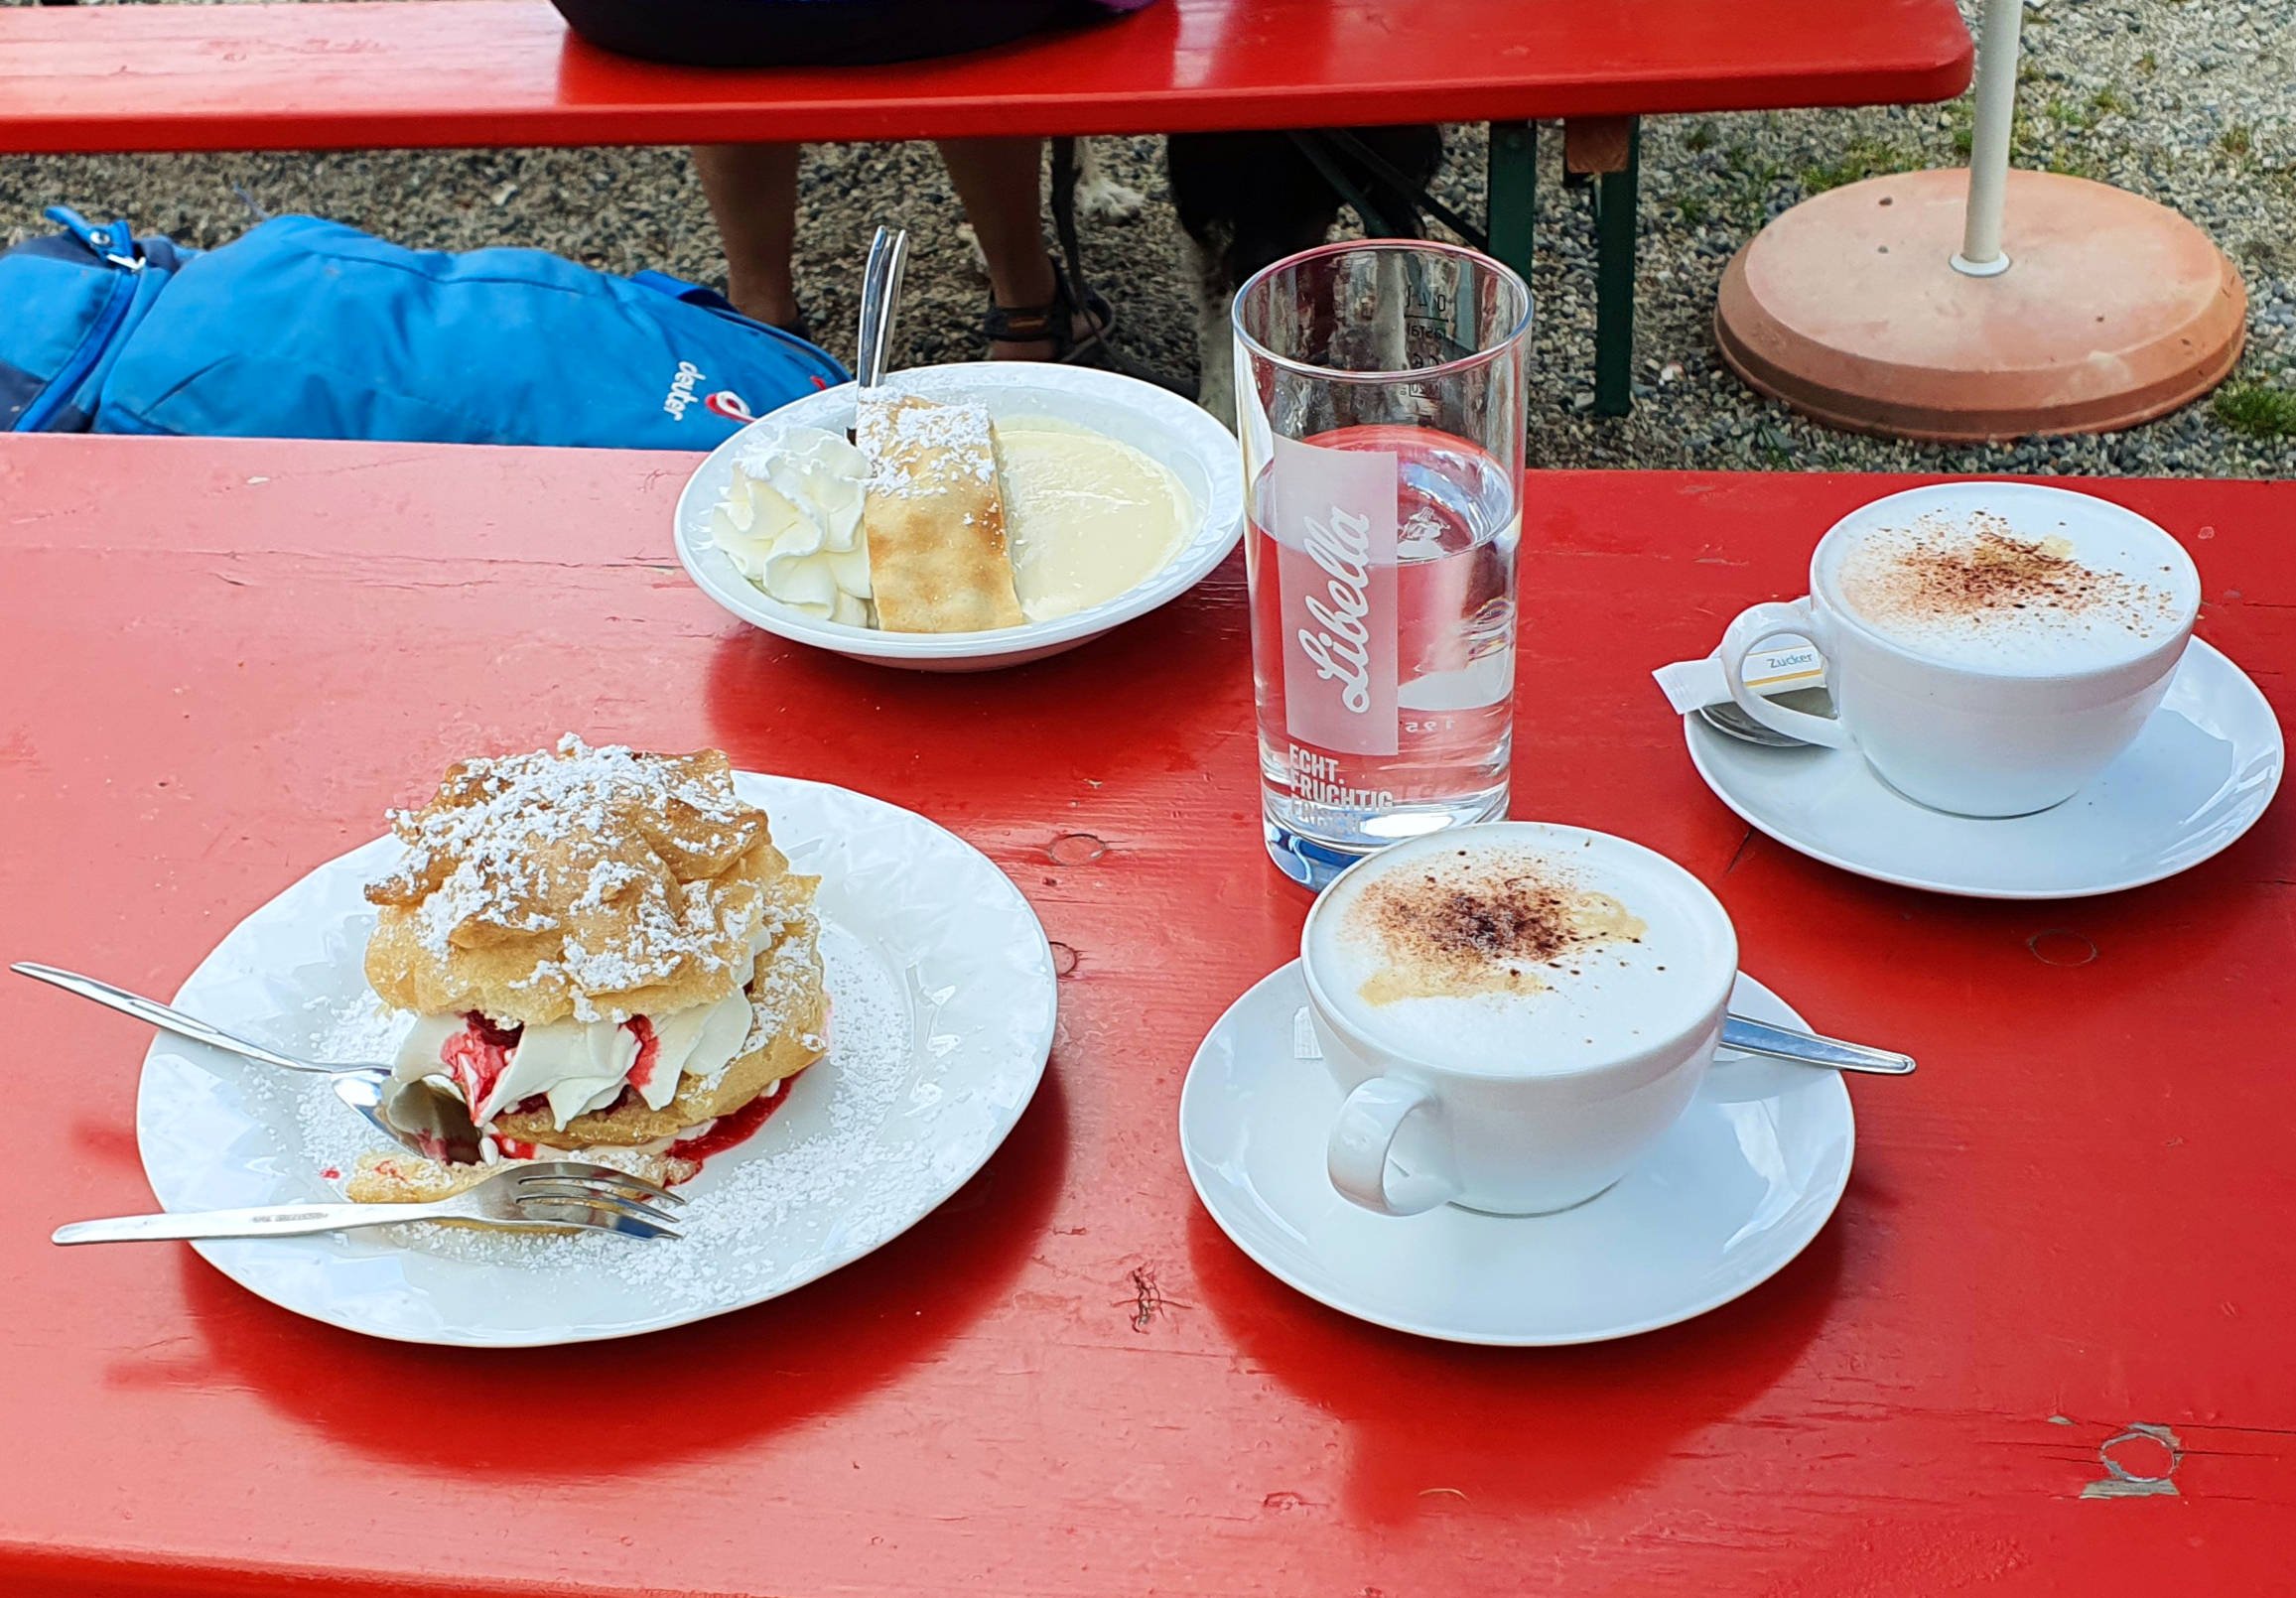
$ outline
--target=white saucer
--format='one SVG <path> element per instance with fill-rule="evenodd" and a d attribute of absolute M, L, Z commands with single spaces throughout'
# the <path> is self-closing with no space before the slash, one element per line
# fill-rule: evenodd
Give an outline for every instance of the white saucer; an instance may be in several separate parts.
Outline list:
<path fill-rule="evenodd" d="M 2260 818 L 2278 788 L 2284 762 L 2283 736 L 2273 711 L 2253 682 L 2222 653 L 2196 638 L 2182 660 L 2162 706 L 2128 749 L 2094 782 L 2064 804 L 2031 816 L 2005 819 L 1961 818 L 1926 808 L 1888 787 L 1853 750 L 1759 747 L 1715 731 L 1694 715 L 1684 718 L 1689 753 L 1699 774 L 1724 804 L 1761 833 L 1821 862 L 1888 883 L 1966 896 L 2026 900 L 2078 897 L 2132 888 L 2186 870 L 2230 846 Z"/>
<path fill-rule="evenodd" d="M 823 959 L 833 1005 L 828 1056 L 790 1082 L 787 1103 L 747 1141 L 714 1158 L 688 1187 L 682 1240 L 643 1242 L 612 1235 L 516 1237 L 449 1227 L 396 1227 L 311 1237 L 201 1242 L 192 1247 L 243 1287 L 294 1312 L 361 1333 L 404 1341 L 465 1346 L 532 1346 L 618 1337 L 691 1322 L 783 1294 L 870 1254 L 935 1209 L 978 1170 L 1017 1121 L 1039 1082 L 1055 1026 L 1055 982 L 1048 944 L 1025 898 L 989 859 L 933 823 L 888 803 L 827 784 L 738 772 L 741 796 L 769 810 L 774 839 L 798 869 L 818 873 Z M 292 1075 L 162 1034 L 148 1053 L 137 1097 L 137 1138 L 147 1176 L 162 1208 L 172 1211 L 332 1201 L 328 1171 L 346 1169 L 361 1149 L 388 1146 L 319 1079 Z M 399 858 L 400 845 L 386 838 L 319 867 L 229 931 L 180 990 L 179 1006 L 251 1039 L 313 1059 L 389 1060 L 398 1030 L 367 989 L 360 962 L 374 914 L 359 890 Z"/>
<path fill-rule="evenodd" d="M 1689 1319 L 1742 1295 L 1788 1265 L 1818 1234 L 1833 1210 L 1851 1171 L 1855 1130 L 1848 1095 L 1837 1073 L 1791 1067 L 1786 1092 L 1748 1099 L 1725 1088 L 1733 1071 L 1763 1067 L 1717 1063 L 1690 1108 L 1648 1159 L 1603 1195 L 1560 1215 L 1509 1219 L 1444 1207 L 1414 1218 L 1380 1218 L 1339 1197 L 1325 1173 L 1325 1136 L 1342 1097 L 1303 1032 L 1304 988 L 1294 961 L 1254 986 L 1220 1018 L 1197 1051 L 1183 1089 L 1179 1121 L 1183 1154 L 1198 1194 L 1217 1223 L 1248 1256 L 1291 1287 L 1343 1313 L 1406 1332 L 1458 1342 L 1515 1346 L 1564 1345 L 1620 1338 Z M 1761 985 L 1741 975 L 1730 1007 L 1757 1018 L 1800 1027 L 1802 1019 Z"/>
<path fill-rule="evenodd" d="M 1053 415 L 1131 445 L 1174 471 L 1190 497 L 1197 519 L 1167 565 L 1122 596 L 1070 615 L 1000 630 L 934 634 L 888 632 L 808 617 L 770 598 L 742 575 L 708 537 L 709 514 L 728 490 L 736 461 L 792 425 L 845 433 L 854 424 L 856 386 L 850 383 L 807 396 L 756 420 L 718 446 L 695 471 L 680 494 L 675 514 L 675 548 L 690 578 L 721 607 L 770 633 L 863 661 L 926 671 L 976 671 L 1017 665 L 1066 651 L 1164 604 L 1196 585 L 1233 550 L 1243 535 L 1244 513 L 1238 442 L 1226 427 L 1190 401 L 1148 382 L 1113 372 L 1044 362 L 973 362 L 902 369 L 888 378 L 888 387 L 936 398 L 978 400 L 996 419 Z"/>

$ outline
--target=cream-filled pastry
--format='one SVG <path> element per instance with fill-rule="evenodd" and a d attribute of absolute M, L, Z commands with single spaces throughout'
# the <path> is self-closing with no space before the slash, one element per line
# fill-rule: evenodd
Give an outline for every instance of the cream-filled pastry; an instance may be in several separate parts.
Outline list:
<path fill-rule="evenodd" d="M 498 1152 L 618 1149 L 656 1157 L 755 1104 L 822 1055 L 826 1007 L 812 899 L 817 878 L 795 874 L 771 841 L 766 813 L 739 799 L 723 753 L 665 756 L 588 745 L 570 736 L 550 751 L 463 762 L 450 769 L 430 804 L 391 818 L 407 852 L 397 870 L 366 888 L 379 914 L 365 957 L 368 981 L 385 1002 L 415 1015 L 392 1069 L 400 1079 L 436 1078 L 463 1098 Z M 422 1198 L 465 1184 L 467 1177 L 397 1155 L 365 1162 L 350 1184 L 353 1196 Z"/>

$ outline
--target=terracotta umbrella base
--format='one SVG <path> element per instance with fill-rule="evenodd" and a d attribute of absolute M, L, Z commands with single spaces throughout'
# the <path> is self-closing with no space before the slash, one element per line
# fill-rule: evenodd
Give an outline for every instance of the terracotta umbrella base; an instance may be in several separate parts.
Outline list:
<path fill-rule="evenodd" d="M 2082 179 L 2012 170 L 2007 178 L 2003 247 L 2012 264 L 1997 276 L 1968 276 L 1949 264 L 1960 242 L 1968 173 L 1953 169 L 1877 178 L 1819 195 L 1775 219 L 1732 260 L 1723 277 L 1714 321 L 1723 359 L 1751 386 L 1825 424 L 1854 431 L 1933 441 L 1970 441 L 2119 430 L 2175 410 L 2217 387 L 2237 360 L 2244 339 L 2245 292 L 2235 268 L 2202 231 L 2173 210 L 2126 192 Z"/>

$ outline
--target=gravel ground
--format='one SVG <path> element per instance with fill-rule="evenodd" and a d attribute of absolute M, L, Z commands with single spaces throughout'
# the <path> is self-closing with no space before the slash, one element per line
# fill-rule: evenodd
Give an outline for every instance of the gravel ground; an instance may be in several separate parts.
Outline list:
<path fill-rule="evenodd" d="M 2018 162 L 2107 180 L 2176 207 L 2206 227 L 2241 268 L 2250 296 L 2248 351 L 2225 396 L 2125 434 L 1981 447 L 1919 446 L 1825 432 L 1749 392 L 1718 362 L 1707 322 L 1726 260 L 1765 221 L 1816 190 L 1885 171 L 1954 164 L 1966 150 L 1968 104 L 1654 119 L 1645 127 L 1634 415 L 1622 420 L 1590 416 L 1593 246 L 1586 192 L 1561 185 L 1559 136 L 1542 139 L 1532 458 L 1545 466 L 2289 475 L 2296 460 L 2296 0 L 2029 0 L 2019 109 Z M 416 245 L 461 249 L 505 242 L 546 247 L 618 273 L 652 266 L 708 282 L 722 277 L 710 216 L 682 150 L 633 149 L 0 159 L 0 229 L 10 241 L 45 229 L 39 207 L 60 200 L 207 246 L 226 241 L 263 213 L 310 210 Z M 832 348 L 849 355 L 860 256 L 876 222 L 897 222 L 913 231 L 902 332 L 906 362 L 964 358 L 976 352 L 981 287 L 938 160 L 923 146 L 814 147 L 806 158 L 800 273 L 810 318 Z M 1155 140 L 1101 140 L 1111 174 L 1148 196 L 1137 218 L 1088 223 L 1086 250 L 1097 283 L 1118 305 L 1129 351 L 1175 375 L 1193 367 L 1192 321 Z M 1471 215 L 1482 209 L 1483 130 L 1453 127 L 1439 193 Z"/>

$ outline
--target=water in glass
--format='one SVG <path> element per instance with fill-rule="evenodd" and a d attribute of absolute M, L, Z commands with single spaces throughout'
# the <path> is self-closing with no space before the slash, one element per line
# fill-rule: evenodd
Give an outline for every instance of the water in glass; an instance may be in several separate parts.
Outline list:
<path fill-rule="evenodd" d="M 1513 577 L 1519 532 L 1515 486 L 1471 444 L 1430 430 L 1376 426 L 1344 430 L 1305 441 L 1326 450 L 1384 452 L 1399 458 L 1395 562 L 1369 565 L 1365 597 L 1375 613 L 1392 607 L 1396 635 L 1396 749 L 1392 754 L 1334 749 L 1290 731 L 1284 649 L 1299 642 L 1283 624 L 1283 589 L 1268 572 L 1280 559 L 1273 533 L 1254 522 L 1247 553 L 1256 612 L 1253 631 L 1264 812 L 1275 844 L 1294 848 L 1304 839 L 1356 854 L 1440 828 L 1490 819 L 1505 812 L 1510 764 L 1515 615 Z M 1346 631 L 1314 626 L 1330 643 L 1335 692 L 1353 655 Z"/>

